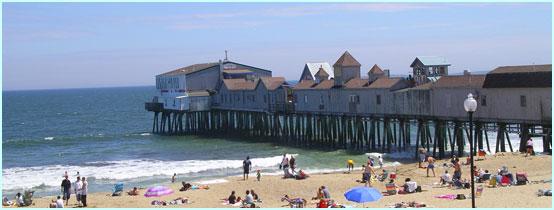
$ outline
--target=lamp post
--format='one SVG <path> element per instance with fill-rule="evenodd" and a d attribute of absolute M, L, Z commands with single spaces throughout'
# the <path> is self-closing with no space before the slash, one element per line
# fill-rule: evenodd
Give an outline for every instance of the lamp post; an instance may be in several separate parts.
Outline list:
<path fill-rule="evenodd" d="M 475 203 L 475 196 L 474 175 L 474 164 L 473 155 L 474 157 L 473 150 L 473 114 L 476 110 L 477 106 L 477 101 L 472 97 L 474 96 L 470 93 L 469 93 L 466 100 L 464 102 L 464 108 L 467 113 L 468 113 L 469 117 L 469 129 L 470 129 L 469 133 L 470 155 L 470 164 L 471 186 L 471 192 L 472 208 L 476 208 Z"/>

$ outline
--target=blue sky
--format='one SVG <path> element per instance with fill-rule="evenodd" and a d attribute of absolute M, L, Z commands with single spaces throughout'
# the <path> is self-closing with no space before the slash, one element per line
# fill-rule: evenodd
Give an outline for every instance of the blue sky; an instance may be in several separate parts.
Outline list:
<path fill-rule="evenodd" d="M 550 3 L 530 4 L 484 4 L 480 3 L 450 4 L 394 4 L 372 3 L 340 4 L 332 3 L 151 3 L 3 3 L 3 52 L 3 90 L 154 85 L 154 75 L 195 63 L 213 62 L 224 58 L 224 50 L 229 50 L 230 60 L 272 70 L 274 76 L 284 76 L 290 80 L 297 80 L 305 62 L 326 61 L 333 64 L 346 49 L 362 63 L 362 73 L 366 73 L 373 64 L 390 69 L 392 74 L 408 74 L 411 61 L 418 55 L 443 55 L 453 64 L 451 72 L 460 72 L 467 68 L 473 71 L 488 71 L 498 66 L 509 65 L 551 63 L 552 51 L 552 12 Z"/>

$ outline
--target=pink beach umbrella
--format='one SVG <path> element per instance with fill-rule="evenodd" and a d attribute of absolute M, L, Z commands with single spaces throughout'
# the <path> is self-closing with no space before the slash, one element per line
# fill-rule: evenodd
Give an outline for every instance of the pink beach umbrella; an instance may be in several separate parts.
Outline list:
<path fill-rule="evenodd" d="M 148 188 L 145 194 L 143 195 L 146 197 L 158 197 L 171 194 L 174 192 L 173 190 L 167 187 L 163 186 L 155 186 L 157 187 L 152 187 Z"/>

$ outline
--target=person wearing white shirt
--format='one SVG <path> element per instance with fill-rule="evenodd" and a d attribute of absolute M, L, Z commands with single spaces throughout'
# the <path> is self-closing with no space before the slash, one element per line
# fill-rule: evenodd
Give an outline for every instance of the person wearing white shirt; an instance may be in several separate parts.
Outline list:
<path fill-rule="evenodd" d="M 86 177 L 82 177 L 81 195 L 81 201 L 83 205 L 83 207 L 87 207 L 87 201 L 88 187 L 88 183 L 85 178 Z"/>
<path fill-rule="evenodd" d="M 77 205 L 81 206 L 81 191 L 82 185 L 81 178 L 79 177 L 77 177 L 77 179 L 73 186 L 74 186 L 74 191 L 76 195 Z"/>
<path fill-rule="evenodd" d="M 444 185 L 449 184 L 452 182 L 452 177 L 449 173 L 448 175 L 448 171 L 444 171 L 446 172 L 442 175 L 441 174 L 440 180 L 440 184 Z"/>
<path fill-rule="evenodd" d="M 64 208 L 64 203 L 61 197 L 62 196 L 57 196 L 56 204 L 56 208 Z"/>

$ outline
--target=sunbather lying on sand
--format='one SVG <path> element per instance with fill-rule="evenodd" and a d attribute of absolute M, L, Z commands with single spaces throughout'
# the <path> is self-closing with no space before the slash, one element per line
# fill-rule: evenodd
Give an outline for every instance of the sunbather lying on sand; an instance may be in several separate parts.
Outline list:
<path fill-rule="evenodd" d="M 291 199 L 288 195 L 283 195 L 285 196 L 281 199 L 282 203 L 284 201 L 286 201 L 290 204 L 288 204 L 291 208 L 295 207 L 300 208 L 304 208 L 306 206 L 307 202 L 305 199 L 301 198 L 295 198 Z"/>
<path fill-rule="evenodd" d="M 129 194 L 127 195 L 134 196 L 139 195 L 139 191 L 136 186 L 135 188 L 134 186 L 133 190 L 131 190 L 127 192 Z"/>

